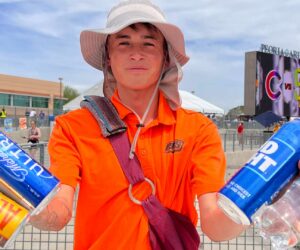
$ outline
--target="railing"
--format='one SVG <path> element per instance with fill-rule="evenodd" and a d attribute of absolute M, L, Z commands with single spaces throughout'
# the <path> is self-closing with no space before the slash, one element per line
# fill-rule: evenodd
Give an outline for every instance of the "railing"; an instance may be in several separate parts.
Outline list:
<path fill-rule="evenodd" d="M 31 249 L 42 250 L 73 250 L 73 241 L 74 221 L 74 217 L 71 222 L 62 230 L 59 232 L 53 232 L 41 231 L 32 227 L 29 223 L 26 225 L 24 230 L 19 234 L 15 241 L 8 249 L 21 250 L 27 250 Z M 201 245 L 200 249 L 207 250 L 271 250 L 271 246 L 269 242 L 264 242 L 262 238 L 257 234 L 257 230 L 252 227 L 238 237 L 234 239 L 229 241 L 216 243 L 211 241 L 203 234 L 202 235 L 200 227 L 198 224 L 197 229 L 200 235 L 201 241 Z"/>
<path fill-rule="evenodd" d="M 271 131 L 251 130 L 245 130 L 242 136 L 243 137 L 238 138 L 237 132 L 234 130 L 224 130 L 220 132 L 221 139 L 222 137 L 223 148 L 225 152 L 229 152 L 258 149 L 259 148 L 266 142 L 273 133 Z"/>

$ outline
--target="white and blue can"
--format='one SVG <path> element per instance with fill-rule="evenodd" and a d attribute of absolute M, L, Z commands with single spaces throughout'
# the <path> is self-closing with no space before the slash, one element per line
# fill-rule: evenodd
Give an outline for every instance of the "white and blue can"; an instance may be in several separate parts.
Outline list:
<path fill-rule="evenodd" d="M 261 206 L 271 203 L 283 187 L 290 182 L 291 179 L 297 175 L 298 171 L 298 162 L 300 159 L 300 119 L 296 119 L 286 123 L 274 134 L 269 139 L 258 151 L 225 185 L 218 193 L 219 198 L 218 203 L 219 207 L 230 217 L 236 222 L 241 224 L 248 225 L 252 223 L 252 217 Z"/>
<path fill-rule="evenodd" d="M 61 182 L 45 168 L 32 158 L 14 142 L 1 132 L 0 133 L 0 187 L 1 191 L 14 200 L 28 209 L 32 214 L 36 214 L 44 207 L 45 207 L 58 190 Z"/>

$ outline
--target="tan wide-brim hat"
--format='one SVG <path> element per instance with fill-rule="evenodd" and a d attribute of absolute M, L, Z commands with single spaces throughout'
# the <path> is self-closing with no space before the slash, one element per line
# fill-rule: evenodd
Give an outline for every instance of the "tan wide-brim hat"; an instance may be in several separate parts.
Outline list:
<path fill-rule="evenodd" d="M 147 0 L 129 0 L 121 2 L 110 11 L 107 18 L 106 28 L 100 29 L 85 30 L 81 32 L 80 39 L 81 49 L 83 56 L 87 63 L 88 63 L 96 69 L 103 70 L 103 53 L 105 53 L 105 45 L 107 36 L 118 32 L 130 25 L 136 23 L 150 23 L 157 27 L 163 34 L 168 44 L 169 51 L 170 65 L 165 73 L 160 85 L 160 88 L 170 102 L 172 108 L 176 109 L 181 103 L 178 90 L 178 84 L 181 78 L 180 70 L 177 65 L 183 66 L 189 59 L 185 51 L 185 45 L 183 33 L 181 31 L 177 26 L 167 23 L 163 13 L 159 8 Z M 110 98 L 115 88 L 115 81 L 112 76 L 108 77 L 105 77 L 103 87 L 104 95 Z"/>

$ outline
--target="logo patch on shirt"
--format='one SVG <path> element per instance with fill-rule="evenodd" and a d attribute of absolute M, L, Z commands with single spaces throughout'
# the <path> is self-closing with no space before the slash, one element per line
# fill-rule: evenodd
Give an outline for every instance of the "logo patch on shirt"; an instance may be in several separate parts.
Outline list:
<path fill-rule="evenodd" d="M 177 140 L 170 142 L 166 145 L 165 152 L 168 153 L 172 153 L 181 151 L 183 146 L 184 142 L 183 140 Z"/>

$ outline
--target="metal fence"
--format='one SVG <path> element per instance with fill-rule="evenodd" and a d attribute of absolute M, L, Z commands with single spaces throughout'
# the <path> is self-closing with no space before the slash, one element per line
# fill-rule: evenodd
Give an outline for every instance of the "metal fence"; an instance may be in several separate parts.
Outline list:
<path fill-rule="evenodd" d="M 59 232 L 53 232 L 41 231 L 32 227 L 30 224 L 27 224 L 22 232 L 18 236 L 15 241 L 8 249 L 21 250 L 29 250 L 33 249 L 38 250 L 73 250 L 73 241 L 74 221 L 74 217 L 71 222 L 62 230 Z M 258 235 L 256 229 L 252 227 L 244 233 L 238 237 L 234 239 L 229 241 L 216 243 L 211 241 L 203 234 L 202 235 L 200 227 L 198 224 L 197 229 L 200 235 L 201 241 L 201 245 L 200 249 L 207 250 L 234 250 L 232 249 L 240 250 L 270 250 L 271 246 L 269 242 L 264 242 L 262 238 Z"/>
<path fill-rule="evenodd" d="M 244 130 L 244 132 L 240 139 L 239 139 L 236 131 L 234 130 L 221 130 L 220 135 L 222 139 L 223 147 L 224 151 L 227 152 L 249 150 L 257 149 L 261 147 L 269 138 L 273 133 L 272 131 L 252 130 Z"/>
<path fill-rule="evenodd" d="M 50 126 L 50 122 L 55 120 L 56 116 L 64 113 L 68 111 L 59 110 L 55 110 L 53 111 L 44 109 L 45 116 L 42 119 L 39 115 L 39 113 L 37 113 L 37 115 L 33 117 L 27 116 L 23 114 L 19 114 L 15 111 L 18 109 L 13 108 L 15 109 L 10 111 L 11 114 L 6 116 L 6 118 L 10 120 L 9 124 L 10 128 L 12 131 L 16 131 L 20 129 L 20 118 L 26 118 L 26 123 L 28 127 L 30 124 L 30 120 L 34 120 L 36 121 L 38 126 L 41 127 L 45 127 Z M 226 120 L 225 117 L 218 117 L 218 119 L 212 120 L 216 125 L 219 129 L 230 130 L 235 130 L 236 132 L 237 127 L 240 122 L 241 121 L 235 120 Z M 253 120 L 249 121 L 243 121 L 244 126 L 245 130 L 261 130 L 261 131 L 265 129 L 262 125 L 257 122 Z M 4 123 L 4 119 L 0 119 L 0 127 L 4 127 L 5 121 Z"/>
<path fill-rule="evenodd" d="M 53 232 L 41 231 L 33 227 L 29 224 L 27 224 L 17 237 L 13 244 L 7 248 L 9 249 L 20 250 L 27 250 L 31 249 L 42 250 L 73 250 L 73 238 L 74 226 L 75 208 L 74 210 L 73 217 L 69 224 L 64 229 L 59 232 Z M 234 249 L 239 250 L 267 250 L 272 248 L 269 242 L 264 242 L 262 238 L 258 234 L 256 229 L 252 227 L 235 239 L 224 242 L 213 242 L 206 237 L 201 231 L 200 225 L 198 222 L 197 229 L 201 238 L 202 243 L 200 249 L 207 250 L 230 250 Z M 37 152 L 36 159 L 47 168 L 49 165 L 49 156 L 47 152 L 47 143 L 39 143 L 39 149 L 41 149 Z M 27 143 L 20 146 L 22 146 L 25 151 L 30 147 Z M 227 172 L 227 178 L 229 178 L 232 172 Z M 195 205 L 197 209 L 198 207 L 197 201 Z M 76 204 L 76 198 L 75 200 L 74 209 Z"/>

